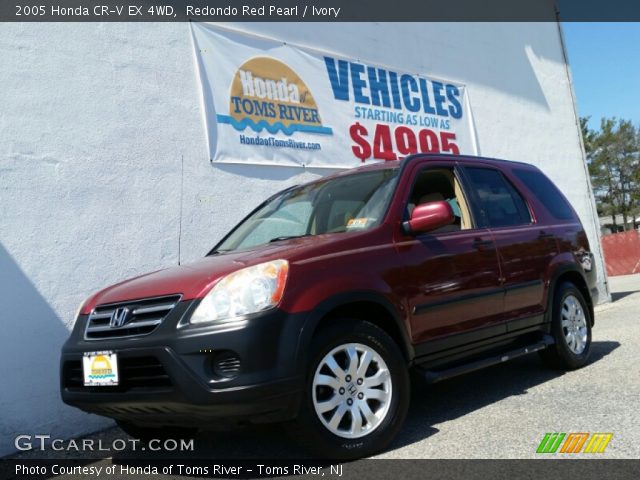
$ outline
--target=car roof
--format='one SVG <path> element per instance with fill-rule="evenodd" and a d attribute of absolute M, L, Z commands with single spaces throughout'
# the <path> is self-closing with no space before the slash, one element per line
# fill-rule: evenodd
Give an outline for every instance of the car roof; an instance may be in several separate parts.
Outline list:
<path fill-rule="evenodd" d="M 492 165 L 498 168 L 506 168 L 517 166 L 522 169 L 534 170 L 539 171 L 536 166 L 523 162 L 513 161 L 486 157 L 467 155 L 437 154 L 425 153 L 408 156 L 395 161 L 381 161 L 363 165 L 358 167 L 343 170 L 309 181 L 291 186 L 274 194 L 268 201 L 273 198 L 288 191 L 326 181 L 332 179 L 364 172 L 405 168 L 414 161 L 421 160 L 433 161 L 439 163 L 449 163 L 453 166 L 457 163 L 462 163 L 466 165 L 477 163 L 485 165 Z"/>
<path fill-rule="evenodd" d="M 524 162 L 477 156 L 467 155 L 435 154 L 417 154 L 405 157 L 400 160 L 390 161 L 381 161 L 341 171 L 325 177 L 323 179 L 343 176 L 361 172 L 389 169 L 397 169 L 417 160 L 423 160 L 448 163 L 454 164 L 459 162 L 468 163 L 479 163 L 493 165 L 499 168 L 518 166 L 520 167 L 536 169 L 536 167 L 530 164 Z"/>

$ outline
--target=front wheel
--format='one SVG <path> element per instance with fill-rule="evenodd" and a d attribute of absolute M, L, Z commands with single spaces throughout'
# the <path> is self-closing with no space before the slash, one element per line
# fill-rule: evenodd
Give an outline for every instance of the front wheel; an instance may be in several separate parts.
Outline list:
<path fill-rule="evenodd" d="M 587 363 L 591 347 L 591 328 L 592 322 L 589 309 L 581 292 L 573 283 L 563 282 L 558 287 L 555 293 L 552 312 L 551 333 L 554 337 L 555 343 L 545 350 L 541 351 L 541 355 L 546 364 L 554 368 L 570 370 L 580 368 Z"/>
<path fill-rule="evenodd" d="M 299 416 L 294 424 L 295 440 L 302 440 L 306 447 L 321 458 L 352 459 L 370 455 L 384 449 L 399 432 L 407 412 L 410 386 L 406 363 L 398 347 L 386 332 L 369 322 L 343 319 L 337 321 L 321 331 L 314 340 L 311 350 L 311 361 L 308 368 L 304 402 Z"/>

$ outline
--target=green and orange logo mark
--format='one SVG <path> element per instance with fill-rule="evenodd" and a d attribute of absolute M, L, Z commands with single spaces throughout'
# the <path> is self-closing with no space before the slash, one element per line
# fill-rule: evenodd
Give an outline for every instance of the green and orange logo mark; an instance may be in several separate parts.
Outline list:
<path fill-rule="evenodd" d="M 612 433 L 568 433 L 546 433 L 535 453 L 544 454 L 566 453 L 568 454 L 577 453 L 603 453 L 608 445 L 613 435 Z"/>

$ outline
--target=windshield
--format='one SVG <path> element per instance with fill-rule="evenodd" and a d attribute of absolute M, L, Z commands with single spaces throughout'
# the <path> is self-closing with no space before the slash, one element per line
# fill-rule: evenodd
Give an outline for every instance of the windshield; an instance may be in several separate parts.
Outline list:
<path fill-rule="evenodd" d="M 325 180 L 288 190 L 274 197 L 242 222 L 218 247 L 216 251 L 227 251 L 248 248 L 266 243 L 298 237 L 340 232 L 368 230 L 380 224 L 385 214 L 394 189 L 398 173 L 398 169 L 386 169 L 367 172 L 357 173 Z"/>

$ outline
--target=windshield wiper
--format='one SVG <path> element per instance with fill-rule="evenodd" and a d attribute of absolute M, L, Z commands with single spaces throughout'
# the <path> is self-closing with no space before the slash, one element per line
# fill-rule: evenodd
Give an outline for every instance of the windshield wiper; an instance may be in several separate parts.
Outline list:
<path fill-rule="evenodd" d="M 269 243 L 274 243 L 272 242 L 287 240 L 296 238 L 300 238 L 310 236 L 310 234 L 300 234 L 302 235 L 298 235 L 282 236 L 276 237 L 269 240 Z"/>
<path fill-rule="evenodd" d="M 208 253 L 207 252 L 207 256 L 211 256 L 216 255 L 230 251 L 229 249 L 216 249 L 218 250 L 213 250 Z"/>

